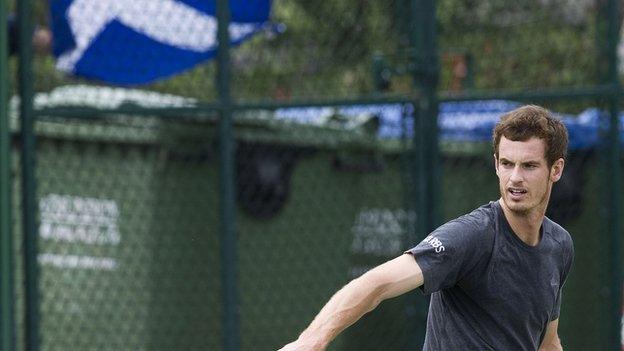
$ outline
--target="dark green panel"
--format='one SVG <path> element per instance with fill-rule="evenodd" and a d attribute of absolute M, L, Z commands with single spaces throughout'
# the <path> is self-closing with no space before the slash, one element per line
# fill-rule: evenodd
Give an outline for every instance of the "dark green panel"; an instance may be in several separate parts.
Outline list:
<path fill-rule="evenodd" d="M 78 134 L 101 131 L 107 127 L 74 128 L 75 137 L 53 138 L 42 136 L 39 143 L 37 180 L 39 187 L 38 201 L 41 225 L 39 231 L 40 249 L 38 257 L 41 275 L 41 348 L 48 350 L 85 349 L 98 350 L 140 349 L 159 350 L 183 349 L 188 350 L 218 349 L 221 337 L 221 292 L 216 213 L 216 160 L 210 157 L 210 138 L 198 138 L 185 134 L 185 142 L 156 144 L 139 142 L 154 131 L 135 129 L 136 135 L 125 142 L 109 142 L 83 141 Z M 162 140 L 177 140 L 179 133 L 163 126 Z M 43 135 L 53 130 L 50 125 L 40 124 Z"/>
<path fill-rule="evenodd" d="M 296 159 L 290 180 L 288 197 L 282 208 L 271 218 L 256 218 L 239 205 L 238 226 L 240 231 L 239 248 L 241 282 L 242 350 L 275 349 L 295 337 L 311 320 L 333 293 L 349 281 L 376 265 L 401 254 L 409 245 L 406 241 L 408 227 L 413 214 L 406 206 L 406 188 L 401 171 L 403 166 L 398 155 L 382 155 L 383 165 L 378 170 L 358 171 L 342 169 L 336 166 L 336 151 L 322 150 L 296 150 Z M 406 350 L 408 337 L 405 325 L 408 307 L 404 298 L 386 302 L 347 331 L 332 344 L 331 350 Z M 286 151 L 276 152 L 281 161 L 287 160 Z M 251 163 L 249 154 L 238 155 Z M 359 165 L 370 158 L 358 158 Z M 253 172 L 248 168 L 242 168 L 243 172 Z M 265 199 L 265 204 L 269 207 L 270 201 Z"/>

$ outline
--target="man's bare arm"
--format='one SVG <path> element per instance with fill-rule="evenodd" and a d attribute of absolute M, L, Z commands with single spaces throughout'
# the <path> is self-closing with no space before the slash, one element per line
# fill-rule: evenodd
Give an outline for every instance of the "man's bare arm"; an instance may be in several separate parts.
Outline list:
<path fill-rule="evenodd" d="M 336 293 L 326 304 L 305 331 L 301 334 L 297 340 L 283 347 L 280 351 L 309 351 L 324 350 L 327 346 L 338 334 L 361 318 L 364 314 L 373 310 L 382 301 L 405 293 L 418 287 L 423 284 L 423 278 L 422 271 L 411 254 L 404 254 L 373 269 L 349 283 Z"/>
<path fill-rule="evenodd" d="M 539 351 L 562 351 L 563 349 L 559 339 L 557 331 L 558 327 L 558 319 L 549 322 L 547 326 L 546 332 L 543 340 L 540 346 Z"/>

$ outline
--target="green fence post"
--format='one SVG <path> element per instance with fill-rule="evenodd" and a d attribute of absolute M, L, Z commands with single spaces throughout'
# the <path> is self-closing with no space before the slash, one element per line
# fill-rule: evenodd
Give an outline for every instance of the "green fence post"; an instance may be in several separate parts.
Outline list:
<path fill-rule="evenodd" d="M 221 108 L 220 112 L 219 135 L 220 158 L 219 177 L 219 201 L 222 291 L 224 307 L 223 312 L 224 351 L 239 351 L 239 326 L 237 276 L 238 277 L 237 246 L 235 223 L 234 176 L 234 146 L 232 120 L 232 111 L 230 91 L 230 60 L 229 51 L 230 47 L 228 30 L 230 21 L 230 15 L 229 4 L 227 0 L 218 0 L 217 5 L 218 31 L 217 84 Z"/>
<path fill-rule="evenodd" d="M 620 246 L 622 242 L 620 238 L 621 232 L 621 226 L 619 215 L 621 206 L 620 201 L 620 168 L 619 139 L 618 125 L 619 123 L 617 98 L 611 97 L 609 102 L 610 126 L 608 138 L 609 147 L 608 150 L 608 174 L 607 186 L 609 190 L 609 200 L 608 204 L 609 212 L 610 244 L 611 292 L 611 304 L 610 302 L 611 326 L 610 334 L 612 340 L 613 350 L 621 351 L 621 335 L 622 307 L 621 303 L 622 291 L 622 285 L 621 250 Z"/>
<path fill-rule="evenodd" d="M 417 1 L 420 5 L 418 12 L 419 20 L 422 24 L 420 39 L 416 48 L 417 53 L 422 53 L 419 62 L 418 72 L 415 83 L 422 95 L 420 102 L 420 109 L 422 113 L 422 124 L 420 132 L 422 133 L 423 161 L 426 167 L 422 171 L 426 180 L 425 201 L 427 208 L 426 231 L 430 232 L 438 225 L 439 215 L 437 198 L 439 193 L 438 181 L 439 177 L 438 156 L 438 130 L 437 126 L 438 106 L 437 92 L 439 72 L 439 66 L 436 39 L 436 22 L 435 0 Z"/>
<path fill-rule="evenodd" d="M 21 139 L 22 197 L 23 238 L 25 287 L 25 348 L 29 351 L 39 350 L 39 307 L 38 284 L 37 239 L 37 225 L 36 216 L 37 210 L 35 185 L 35 138 L 33 130 L 34 123 L 32 69 L 32 50 L 31 43 L 33 29 L 31 16 L 32 0 L 19 0 L 18 5 L 19 43 L 19 58 L 18 81 L 20 101 Z"/>
<path fill-rule="evenodd" d="M 618 100 L 621 90 L 618 75 L 618 66 L 617 47 L 619 40 L 619 25 L 618 21 L 619 7 L 619 0 L 609 0 L 608 7 L 608 40 L 609 82 L 614 87 L 609 99 L 610 127 L 608 136 L 609 150 L 608 160 L 609 178 L 607 182 L 609 191 L 609 224 L 611 240 L 610 248 L 611 252 L 610 264 L 611 268 L 611 302 L 610 306 L 611 314 L 611 329 L 612 349 L 620 351 L 622 347 L 621 343 L 622 297 L 621 238 L 621 224 L 619 216 L 621 212 L 620 154 L 619 137 L 619 105 Z"/>
<path fill-rule="evenodd" d="M 7 9 L 5 1 L 0 0 L 0 78 L 0 104 L 0 233 L 0 324 L 0 350 L 5 351 L 14 350 L 14 312 L 13 308 L 14 296 L 14 276 L 11 207 L 11 183 L 10 140 L 11 136 L 10 132 L 8 110 L 9 83 L 8 74 L 8 54 Z"/>
<path fill-rule="evenodd" d="M 439 66 L 436 39 L 436 0 L 415 0 L 411 2 L 413 16 L 411 27 L 412 31 L 411 35 L 414 45 L 414 84 L 419 96 L 414 115 L 414 144 L 416 155 L 415 179 L 417 180 L 417 227 L 418 239 L 422 239 L 438 225 L 439 189 L 438 140 L 437 120 L 438 110 L 437 91 L 439 72 Z M 414 347 L 419 348 L 423 345 L 426 324 L 427 306 L 425 299 L 419 298 L 417 306 L 417 314 Z"/>
<path fill-rule="evenodd" d="M 438 185 L 439 172 L 438 161 L 438 139 L 437 120 L 438 108 L 437 89 L 439 73 L 439 66 L 436 41 L 435 8 L 435 0 L 417 0 L 413 2 L 414 12 L 414 27 L 413 32 L 415 57 L 414 84 L 420 95 L 416 109 L 418 111 L 415 132 L 417 137 L 415 145 L 418 149 L 423 167 L 419 168 L 423 185 L 419 196 L 423 205 L 421 219 L 423 234 L 435 229 L 438 223 L 438 205 L 437 197 L 439 192 Z"/>

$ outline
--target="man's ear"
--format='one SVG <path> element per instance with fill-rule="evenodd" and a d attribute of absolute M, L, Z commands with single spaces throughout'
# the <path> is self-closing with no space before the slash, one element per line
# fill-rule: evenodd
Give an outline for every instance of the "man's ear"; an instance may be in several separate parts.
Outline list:
<path fill-rule="evenodd" d="M 561 178 L 565 164 L 565 162 L 563 158 L 559 158 L 559 159 L 555 161 L 551 167 L 550 172 L 550 179 L 552 182 L 556 182 Z"/>
<path fill-rule="evenodd" d="M 496 173 L 498 176 L 499 171 L 498 173 L 498 161 L 496 155 L 497 154 L 493 154 L 494 164 Z"/>

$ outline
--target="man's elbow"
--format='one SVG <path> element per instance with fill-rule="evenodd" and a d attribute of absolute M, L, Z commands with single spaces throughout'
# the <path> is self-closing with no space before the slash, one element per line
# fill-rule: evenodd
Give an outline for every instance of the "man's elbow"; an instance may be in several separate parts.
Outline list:
<path fill-rule="evenodd" d="M 423 284 L 423 276 L 422 271 L 414 259 L 412 255 L 402 255 L 372 269 L 360 277 L 369 288 L 371 292 L 376 298 L 378 302 L 401 295 L 418 287 Z"/>
<path fill-rule="evenodd" d="M 376 308 L 384 299 L 384 293 L 386 288 L 388 284 L 386 277 L 385 277 L 374 270 L 372 270 L 367 272 L 361 276 L 355 279 L 352 283 L 356 285 L 356 288 L 363 292 L 366 292 L 369 308 L 366 309 L 370 311 Z"/>

